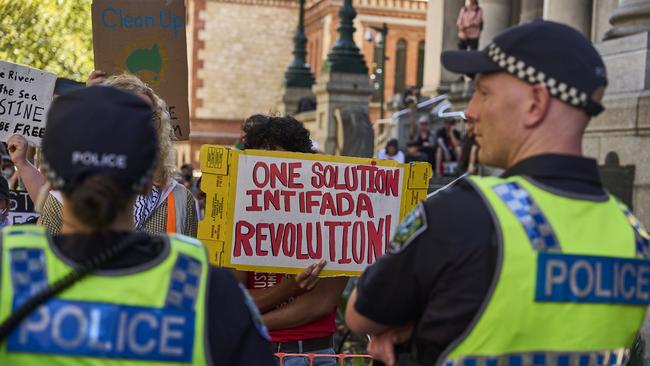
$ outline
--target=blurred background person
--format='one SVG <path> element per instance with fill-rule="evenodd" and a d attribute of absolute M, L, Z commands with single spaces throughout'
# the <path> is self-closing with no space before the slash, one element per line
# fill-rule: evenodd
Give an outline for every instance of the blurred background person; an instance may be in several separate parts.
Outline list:
<path fill-rule="evenodd" d="M 461 146 L 460 142 L 461 138 L 460 133 L 455 127 L 456 120 L 452 119 L 446 119 L 444 122 L 444 126 L 438 129 L 436 133 L 435 164 L 435 172 L 439 175 L 451 175 L 455 170 L 456 165 L 461 152 Z"/>
<path fill-rule="evenodd" d="M 461 8 L 458 16 L 457 23 L 459 43 L 458 46 L 460 50 L 477 50 L 481 31 L 483 26 L 483 13 L 481 8 L 480 8 L 478 0 L 467 0 L 466 5 Z"/>
<path fill-rule="evenodd" d="M 390 139 L 387 143 L 385 148 L 383 148 L 378 152 L 377 157 L 378 159 L 389 160 L 393 160 L 399 163 L 405 163 L 405 158 L 404 154 L 398 147 L 398 139 Z"/>
<path fill-rule="evenodd" d="M 417 141 L 411 141 L 407 143 L 405 159 L 405 163 L 416 162 L 428 162 L 428 158 L 426 154 L 425 154 L 420 151 L 420 147 Z"/>

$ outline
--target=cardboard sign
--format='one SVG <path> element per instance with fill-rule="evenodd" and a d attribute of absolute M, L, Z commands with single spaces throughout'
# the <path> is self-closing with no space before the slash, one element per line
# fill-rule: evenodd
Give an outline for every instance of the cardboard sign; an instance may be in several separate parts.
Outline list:
<path fill-rule="evenodd" d="M 323 260 L 327 261 L 322 276 L 357 275 L 389 250 L 390 241 L 401 218 L 426 196 L 432 169 L 429 163 L 399 164 L 394 161 L 324 155 L 254 150 L 238 151 L 215 145 L 204 145 L 201 150 L 202 181 L 201 188 L 206 194 L 206 216 L 199 224 L 198 236 L 208 247 L 212 262 L 218 265 L 259 272 L 298 273 L 310 264 Z"/>
<path fill-rule="evenodd" d="M 53 97 L 53 93 L 56 80 L 56 74 L 21 65 L 0 61 L 0 140 L 7 142 L 9 137 L 15 134 L 22 134 L 32 146 L 39 146 L 46 130 L 46 116 Z"/>
<path fill-rule="evenodd" d="M 34 204 L 26 191 L 18 191 L 10 190 L 10 200 L 9 205 L 10 211 L 8 217 L 11 225 L 24 224 L 28 220 L 38 218 L 39 214 L 35 213 L 34 208 Z"/>
<path fill-rule="evenodd" d="M 188 75 L 186 37 L 185 8 L 183 0 L 94 0 L 92 6 L 93 37 L 95 68 L 106 72 L 111 75 L 125 73 L 135 74 L 153 88 L 157 94 L 163 98 L 168 106 L 175 134 L 179 140 L 189 140 Z"/>

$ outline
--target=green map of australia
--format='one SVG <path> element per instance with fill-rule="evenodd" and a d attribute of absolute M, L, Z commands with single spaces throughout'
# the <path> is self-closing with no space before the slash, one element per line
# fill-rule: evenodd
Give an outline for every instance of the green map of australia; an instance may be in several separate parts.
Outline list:
<path fill-rule="evenodd" d="M 153 44 L 152 48 L 142 48 L 136 49 L 128 55 L 125 63 L 128 71 L 133 74 L 144 71 L 148 71 L 154 73 L 154 80 L 157 80 L 162 67 L 162 58 L 157 44 Z"/>

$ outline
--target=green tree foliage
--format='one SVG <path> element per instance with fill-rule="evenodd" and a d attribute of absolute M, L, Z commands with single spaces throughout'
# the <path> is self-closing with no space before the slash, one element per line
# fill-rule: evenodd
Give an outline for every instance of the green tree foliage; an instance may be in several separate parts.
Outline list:
<path fill-rule="evenodd" d="M 93 66 L 91 7 L 92 0 L 0 0 L 0 60 L 22 64 L 56 73 L 59 76 L 81 81 L 85 81 Z"/>

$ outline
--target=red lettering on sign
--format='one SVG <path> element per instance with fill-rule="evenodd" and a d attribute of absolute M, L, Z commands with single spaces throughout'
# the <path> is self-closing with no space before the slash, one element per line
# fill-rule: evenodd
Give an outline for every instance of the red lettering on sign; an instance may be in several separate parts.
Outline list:
<path fill-rule="evenodd" d="M 260 161 L 256 163 L 255 164 L 253 168 L 253 175 L 252 173 L 253 182 L 258 188 L 262 188 L 266 186 L 268 184 L 269 180 L 269 169 L 265 162 Z M 260 172 L 260 168 L 262 170 L 263 176 L 262 180 L 260 182 L 258 174 Z"/>
<path fill-rule="evenodd" d="M 309 257 L 312 259 L 322 259 L 322 231 L 320 223 L 314 224 L 310 222 L 306 224 L 307 234 L 307 246 Z M 316 235 L 315 247 L 313 244 L 313 226 L 316 226 Z"/>
<path fill-rule="evenodd" d="M 351 263 L 351 259 L 348 256 L 348 230 L 352 223 L 348 222 L 343 222 L 339 224 L 343 227 L 342 244 L 341 260 L 340 258 L 338 261 L 339 264 L 347 264 Z"/>
<path fill-rule="evenodd" d="M 234 256 L 237 257 L 241 256 L 242 247 L 246 256 L 252 256 L 252 249 L 251 245 L 250 240 L 255 233 L 255 229 L 254 226 L 247 222 L 242 220 L 237 222 L 235 226 L 235 241 Z M 246 231 L 243 230 L 246 229 Z"/>
<path fill-rule="evenodd" d="M 354 222 L 352 228 L 352 254 L 354 261 L 358 264 L 362 264 L 364 260 L 365 256 L 366 237 L 366 233 L 363 222 Z"/>
<path fill-rule="evenodd" d="M 269 224 L 267 223 L 259 223 L 256 225 L 255 232 L 256 249 L 255 252 L 256 256 L 266 256 L 268 255 L 268 251 L 264 250 L 261 249 L 262 242 L 268 238 L 268 235 L 263 233 L 261 229 L 269 229 Z"/>
<path fill-rule="evenodd" d="M 262 207 L 259 204 L 258 200 L 258 196 L 262 194 L 262 190 L 246 190 L 246 195 L 250 197 L 251 201 L 250 205 L 245 207 L 246 212 L 253 212 L 262 211 Z"/>

